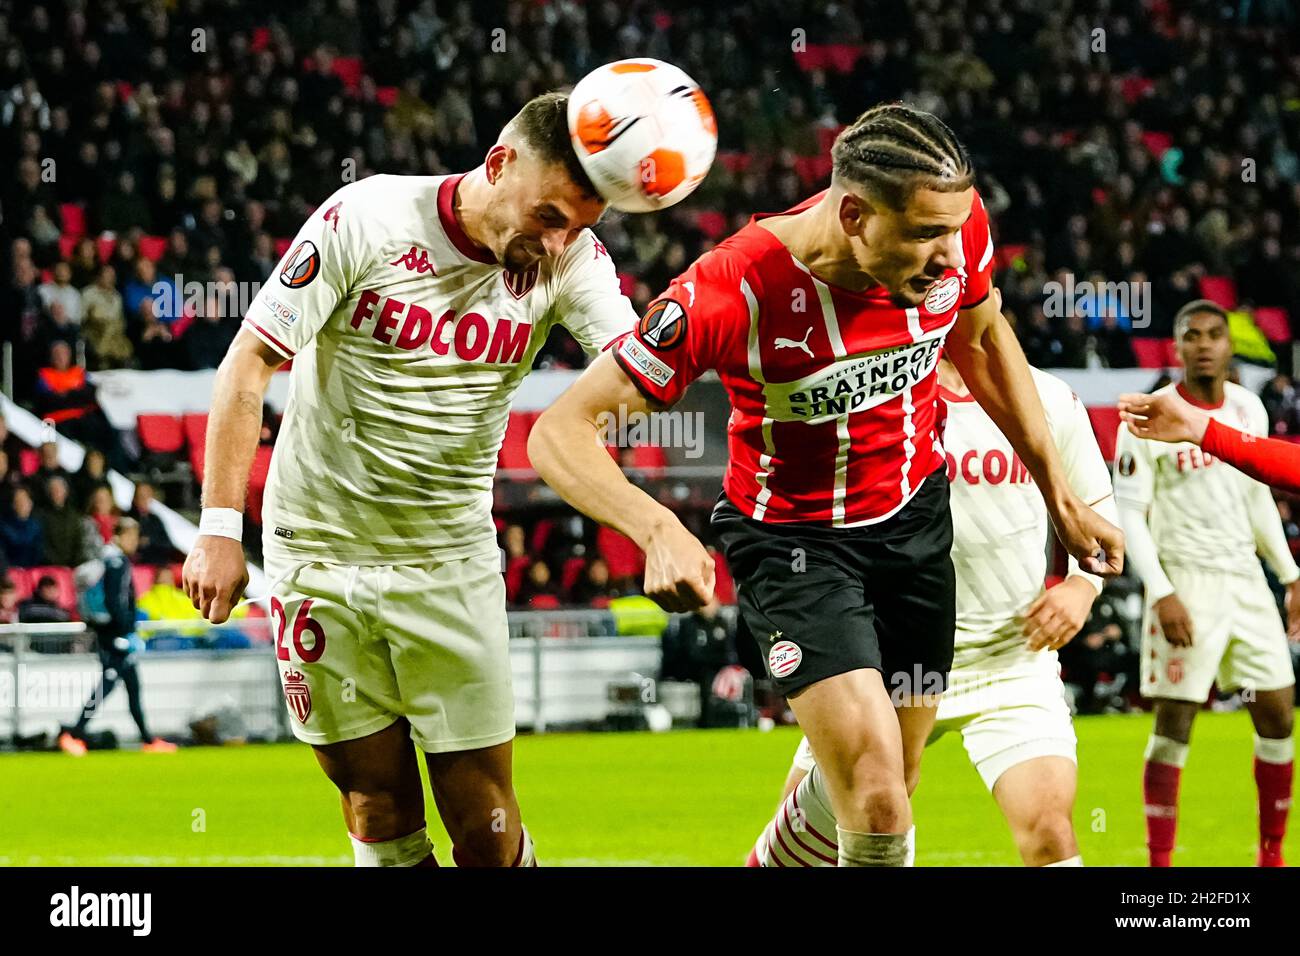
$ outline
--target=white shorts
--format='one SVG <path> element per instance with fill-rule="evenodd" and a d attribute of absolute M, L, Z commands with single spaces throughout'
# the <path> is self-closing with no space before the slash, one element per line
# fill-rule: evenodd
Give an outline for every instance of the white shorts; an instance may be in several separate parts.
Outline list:
<path fill-rule="evenodd" d="M 1148 601 L 1144 615 L 1141 663 L 1141 694 L 1146 697 L 1205 703 L 1215 681 L 1221 691 L 1251 690 L 1268 691 L 1290 687 L 1295 681 L 1289 646 L 1273 594 L 1261 572 L 1239 575 L 1169 566 L 1166 571 L 1192 620 L 1193 640 L 1191 648 L 1172 647 L 1162 634 L 1152 603 Z"/>
<path fill-rule="evenodd" d="M 965 669 L 951 673 L 949 689 L 944 692 L 927 746 L 949 732 L 960 732 L 969 757 L 990 792 L 1002 774 L 1017 764 L 1040 757 L 1057 756 L 1076 762 L 1076 739 L 1055 653 L 1042 652 L 1029 655 L 1014 665 L 988 671 Z M 793 765 L 807 773 L 815 762 L 806 737 L 801 741 Z"/>
<path fill-rule="evenodd" d="M 403 716 L 410 722 L 412 739 L 421 750 L 432 753 L 478 749 L 507 742 L 515 733 L 504 584 L 496 551 L 486 554 L 416 565 L 356 566 L 298 562 L 268 556 L 265 572 L 272 581 L 272 614 L 279 668 L 294 735 L 314 746 L 356 739 L 377 732 Z"/>

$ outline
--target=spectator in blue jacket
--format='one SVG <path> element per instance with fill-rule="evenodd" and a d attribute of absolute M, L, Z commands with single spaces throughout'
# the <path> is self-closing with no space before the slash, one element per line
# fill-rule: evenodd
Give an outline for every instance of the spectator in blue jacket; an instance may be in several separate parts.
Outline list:
<path fill-rule="evenodd" d="M 34 513 L 34 504 L 30 490 L 24 485 L 14 490 L 9 511 L 0 522 L 0 540 L 10 567 L 32 567 L 44 564 L 44 528 L 42 522 Z"/>

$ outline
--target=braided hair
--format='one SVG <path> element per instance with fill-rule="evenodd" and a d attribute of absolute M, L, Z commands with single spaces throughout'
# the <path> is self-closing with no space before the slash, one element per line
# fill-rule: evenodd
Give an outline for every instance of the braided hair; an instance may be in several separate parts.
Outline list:
<path fill-rule="evenodd" d="M 896 210 L 903 210 L 916 188 L 927 188 L 942 192 L 962 192 L 973 184 L 974 171 L 968 152 L 949 128 L 933 114 L 898 102 L 873 106 L 839 134 L 831 150 L 833 181 L 847 180 L 864 187 L 873 198 Z"/>

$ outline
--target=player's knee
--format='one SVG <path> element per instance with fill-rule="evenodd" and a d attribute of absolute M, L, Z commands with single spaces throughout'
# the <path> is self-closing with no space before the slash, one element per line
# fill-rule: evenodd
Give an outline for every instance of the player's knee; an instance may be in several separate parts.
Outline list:
<path fill-rule="evenodd" d="M 1068 814 L 1058 809 L 1045 809 L 1026 823 L 1017 836 L 1022 856 L 1026 865 L 1041 866 L 1068 859 L 1079 854 L 1071 820 Z"/>
<path fill-rule="evenodd" d="M 910 810 L 908 793 L 902 781 L 883 783 L 878 780 L 859 781 L 853 791 L 852 796 L 860 821 L 855 827 L 864 827 L 864 832 L 879 833 L 902 832 L 910 821 Z"/>

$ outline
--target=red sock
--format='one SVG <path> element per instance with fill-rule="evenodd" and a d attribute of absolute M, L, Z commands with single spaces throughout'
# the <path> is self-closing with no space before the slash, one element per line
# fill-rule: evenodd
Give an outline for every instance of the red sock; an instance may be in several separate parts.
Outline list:
<path fill-rule="evenodd" d="M 1258 865 L 1262 867 L 1283 867 L 1282 844 L 1285 835 L 1292 791 L 1293 762 L 1279 763 L 1268 762 L 1256 757 L 1254 763 L 1254 774 L 1258 790 L 1260 843 Z"/>
<path fill-rule="evenodd" d="M 1173 765 L 1147 760 L 1144 767 L 1143 786 L 1149 856 L 1149 866 L 1154 867 L 1167 867 L 1171 865 L 1171 857 L 1175 842 L 1178 794 L 1182 768 Z"/>

